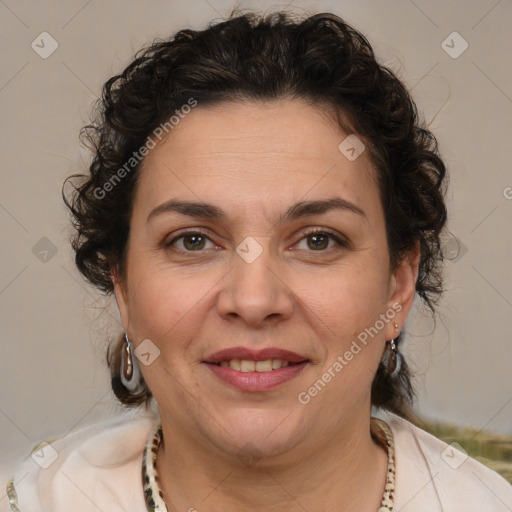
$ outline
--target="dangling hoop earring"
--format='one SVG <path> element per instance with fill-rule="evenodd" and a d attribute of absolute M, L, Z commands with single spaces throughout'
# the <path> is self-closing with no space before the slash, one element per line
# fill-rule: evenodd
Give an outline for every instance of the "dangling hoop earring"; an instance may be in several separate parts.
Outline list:
<path fill-rule="evenodd" d="M 396 377 L 400 371 L 402 360 L 402 356 L 398 350 L 394 338 L 388 342 L 389 344 L 388 349 L 384 357 L 384 365 L 388 373 L 392 377 Z"/>
<path fill-rule="evenodd" d="M 397 346 L 394 338 L 388 342 L 388 346 L 383 358 L 383 363 L 386 370 L 388 374 L 392 377 L 396 377 L 400 371 L 401 366 L 402 362 L 402 356 L 398 350 Z M 398 325 L 394 324 L 396 330 L 398 331 Z"/>
<path fill-rule="evenodd" d="M 125 332 L 125 341 L 121 347 L 120 362 L 120 376 L 123 386 L 133 394 L 140 386 L 141 375 L 139 367 L 136 359 L 134 347 L 132 343 Z"/>

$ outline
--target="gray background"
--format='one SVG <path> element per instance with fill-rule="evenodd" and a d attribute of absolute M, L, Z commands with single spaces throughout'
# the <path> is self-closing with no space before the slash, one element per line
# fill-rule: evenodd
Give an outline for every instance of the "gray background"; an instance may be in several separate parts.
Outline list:
<path fill-rule="evenodd" d="M 2 329 L 0 364 L 0 484 L 11 474 L 13 467 L 36 443 L 119 412 L 110 393 L 104 357 L 107 337 L 120 331 L 115 308 L 84 283 L 75 270 L 67 237 L 70 231 L 60 192 L 64 177 L 87 168 L 88 153 L 79 145 L 78 131 L 86 122 L 103 83 L 113 74 L 122 70 L 136 50 L 156 37 L 166 37 L 181 27 L 203 28 L 207 20 L 225 18 L 233 4 L 223 0 L 151 1 L 86 0 L 56 1 L 0 0 L 1 48 L 0 108 L 3 116 L 0 209 L 2 264 L 0 270 L 0 305 Z M 445 240 L 453 259 L 446 264 L 446 293 L 435 325 L 426 313 L 417 309 L 408 322 L 406 352 L 416 374 L 417 412 L 426 417 L 512 434 L 512 289 L 511 249 L 512 177 L 510 160 L 512 112 L 512 0 L 451 1 L 432 0 L 296 1 L 287 4 L 296 12 L 334 11 L 364 33 L 373 45 L 379 59 L 396 71 L 409 87 L 438 139 L 451 175 L 449 206 L 451 235 Z M 251 8 L 283 8 L 284 4 L 246 1 L 238 5 Z M 57 50 L 45 59 L 39 55 L 52 49 L 48 38 L 40 33 L 48 32 L 58 44 Z M 469 45 L 461 55 L 464 41 L 449 35 L 456 30 Z M 0 500 L 6 499 L 2 486 Z"/>

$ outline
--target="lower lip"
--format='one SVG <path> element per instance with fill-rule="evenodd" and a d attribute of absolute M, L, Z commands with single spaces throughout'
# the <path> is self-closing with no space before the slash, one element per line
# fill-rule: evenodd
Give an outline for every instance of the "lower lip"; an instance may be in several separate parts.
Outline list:
<path fill-rule="evenodd" d="M 223 367 L 215 364 L 205 363 L 216 376 L 235 387 L 243 391 L 253 392 L 270 390 L 290 380 L 299 374 L 306 366 L 309 363 L 306 361 L 301 363 L 291 365 L 277 369 L 265 372 L 244 372 L 235 370 L 229 367 Z"/>

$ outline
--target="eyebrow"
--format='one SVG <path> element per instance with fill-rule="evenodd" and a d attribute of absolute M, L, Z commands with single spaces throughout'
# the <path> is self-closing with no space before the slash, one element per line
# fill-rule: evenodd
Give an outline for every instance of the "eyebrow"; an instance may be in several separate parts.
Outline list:
<path fill-rule="evenodd" d="M 323 214 L 333 210 L 342 210 L 352 212 L 366 218 L 365 212 L 358 206 L 346 200 L 339 197 L 332 197 L 334 198 L 324 200 L 302 201 L 293 205 L 280 215 L 278 221 L 279 224 L 299 219 L 306 216 Z M 227 216 L 225 212 L 220 208 L 211 204 L 201 202 L 185 201 L 180 201 L 171 199 L 158 206 L 149 213 L 146 223 L 155 217 L 167 213 L 176 212 L 187 216 L 204 219 L 219 220 L 224 220 Z"/>

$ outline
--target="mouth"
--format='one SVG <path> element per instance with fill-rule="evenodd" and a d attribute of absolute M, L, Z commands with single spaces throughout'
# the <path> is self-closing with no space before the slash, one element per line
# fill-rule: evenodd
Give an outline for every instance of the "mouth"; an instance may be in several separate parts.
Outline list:
<path fill-rule="evenodd" d="M 290 351 L 276 348 L 269 348 L 257 351 L 241 347 L 237 347 L 217 352 L 209 356 L 202 362 L 206 364 L 218 378 L 243 391 L 264 391 L 272 389 L 296 376 L 311 362 L 309 358 Z"/>
<path fill-rule="evenodd" d="M 245 372 L 256 372 L 263 373 L 281 369 L 290 366 L 294 366 L 309 362 L 309 358 L 299 362 L 292 362 L 288 360 L 280 359 L 267 359 L 258 361 L 246 359 L 239 359 L 235 358 L 228 360 L 224 360 L 219 363 L 206 363 L 209 364 L 214 364 L 214 365 L 232 369 L 236 371 Z"/>
<path fill-rule="evenodd" d="M 202 362 L 231 368 L 236 371 L 249 372 L 265 372 L 279 369 L 291 365 L 309 362 L 307 357 L 288 350 L 272 347 L 259 350 L 255 350 L 244 347 L 234 347 L 215 352 L 209 356 Z"/>

